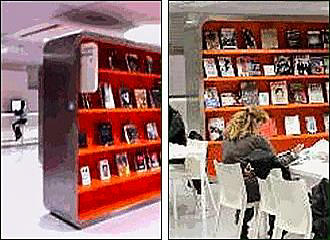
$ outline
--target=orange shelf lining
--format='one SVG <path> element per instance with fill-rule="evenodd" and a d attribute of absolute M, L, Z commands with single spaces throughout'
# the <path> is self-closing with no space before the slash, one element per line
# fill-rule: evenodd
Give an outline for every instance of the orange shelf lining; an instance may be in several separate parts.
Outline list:
<path fill-rule="evenodd" d="M 117 108 L 109 109 L 97 108 L 95 109 L 78 109 L 78 114 L 85 114 L 104 113 L 136 113 L 153 112 L 160 112 L 160 108 Z"/>
<path fill-rule="evenodd" d="M 202 54 L 205 55 L 233 55 L 252 54 L 296 54 L 311 53 L 327 54 L 329 51 L 329 49 L 229 49 L 231 50 L 228 49 L 224 50 L 202 50 Z"/>
<path fill-rule="evenodd" d="M 138 77 L 155 78 L 161 78 L 161 75 L 159 74 L 152 74 L 137 72 L 130 72 L 126 71 L 114 70 L 102 68 L 100 68 L 99 71 L 100 75 L 102 73 L 118 75 L 134 76 Z"/>
<path fill-rule="evenodd" d="M 155 145 L 159 145 L 161 144 L 161 140 L 160 139 L 158 140 L 148 140 L 142 141 L 138 143 L 131 144 L 123 143 L 119 145 L 103 146 L 95 145 L 91 145 L 87 148 L 80 148 L 79 151 L 79 157 L 85 156 L 97 153 L 101 153 L 110 151 L 119 150 L 125 150 L 137 148 L 155 146 Z"/>
<path fill-rule="evenodd" d="M 283 75 L 279 76 L 245 76 L 225 77 L 216 77 L 204 78 L 204 82 L 207 83 L 219 82 L 238 81 L 267 81 L 286 80 L 294 80 L 313 79 L 328 79 L 330 75 L 301 75 L 297 76 L 293 75 Z"/>

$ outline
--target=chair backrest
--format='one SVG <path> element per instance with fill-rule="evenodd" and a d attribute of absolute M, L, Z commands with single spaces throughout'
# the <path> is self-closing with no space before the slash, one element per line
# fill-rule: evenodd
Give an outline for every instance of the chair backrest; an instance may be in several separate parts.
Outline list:
<path fill-rule="evenodd" d="M 269 214 L 276 215 L 276 208 L 275 197 L 272 190 L 271 181 L 269 176 L 265 179 L 263 179 L 257 178 L 258 182 L 260 195 L 259 210 L 265 212 Z"/>
<path fill-rule="evenodd" d="M 221 205 L 237 209 L 242 209 L 244 204 L 246 204 L 247 200 L 247 195 L 243 177 L 241 168 L 240 163 L 230 164 L 225 164 L 214 161 L 218 181 L 219 189 L 219 196 L 220 194 L 219 200 Z"/>
<path fill-rule="evenodd" d="M 277 179 L 273 178 L 271 181 L 273 191 L 275 198 L 276 207 L 278 222 L 277 226 L 287 231 L 299 234 L 305 234 L 311 232 L 312 223 L 312 219 L 311 206 L 309 202 L 308 194 L 308 190 L 304 180 L 293 181 L 289 181 L 281 179 Z"/>
<path fill-rule="evenodd" d="M 187 156 L 185 160 L 185 169 L 187 176 L 191 178 L 192 179 L 201 179 L 202 174 L 206 173 L 205 172 L 206 161 L 208 142 L 206 141 L 202 141 L 189 139 L 188 138 L 186 150 L 187 148 Z"/>

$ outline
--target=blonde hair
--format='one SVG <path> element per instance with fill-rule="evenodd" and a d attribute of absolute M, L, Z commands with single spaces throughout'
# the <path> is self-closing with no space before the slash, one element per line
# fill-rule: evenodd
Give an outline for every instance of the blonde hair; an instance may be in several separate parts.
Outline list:
<path fill-rule="evenodd" d="M 269 118 L 267 112 L 258 109 L 254 106 L 250 106 L 245 109 L 245 110 L 237 112 L 232 117 L 224 132 L 224 135 L 225 139 L 232 141 L 246 137 L 248 135 L 257 135 L 258 133 L 259 124 L 261 123 L 265 123 Z"/>

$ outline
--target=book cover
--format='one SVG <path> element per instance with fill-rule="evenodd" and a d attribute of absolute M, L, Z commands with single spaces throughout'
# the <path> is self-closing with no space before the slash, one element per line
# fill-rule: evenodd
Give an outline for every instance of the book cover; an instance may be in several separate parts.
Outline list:
<path fill-rule="evenodd" d="M 101 123 L 98 125 L 99 137 L 99 143 L 106 146 L 111 145 L 115 142 L 114 141 L 112 133 L 112 127 L 110 123 Z"/>
<path fill-rule="evenodd" d="M 102 180 L 106 180 L 110 179 L 111 176 L 109 164 L 107 159 L 104 159 L 99 162 L 100 178 Z"/>
<path fill-rule="evenodd" d="M 259 129 L 260 134 L 265 137 L 272 137 L 277 135 L 277 131 L 276 122 L 274 118 L 270 118 L 265 122 L 267 123 L 262 124 Z"/>
<path fill-rule="evenodd" d="M 316 30 L 311 30 L 313 31 L 307 31 L 308 47 L 311 48 L 323 48 L 321 32 Z"/>
<path fill-rule="evenodd" d="M 225 128 L 225 124 L 224 119 L 223 117 L 217 117 L 215 118 L 209 118 L 208 125 L 208 130 L 211 142 L 212 141 L 219 141 L 223 140 L 223 132 Z"/>
<path fill-rule="evenodd" d="M 223 28 L 220 30 L 221 48 L 224 49 L 237 49 L 237 45 L 236 32 L 234 28 Z"/>
<path fill-rule="evenodd" d="M 322 33 L 323 47 L 325 48 L 329 48 L 329 29 L 324 29 L 323 28 Z"/>
<path fill-rule="evenodd" d="M 276 82 L 270 82 L 271 97 L 272 103 L 273 104 L 288 104 L 288 92 L 287 88 L 286 81 L 278 81 Z"/>
<path fill-rule="evenodd" d="M 78 135 L 78 144 L 79 148 L 86 148 L 87 146 L 87 134 L 84 132 L 79 132 Z"/>
<path fill-rule="evenodd" d="M 127 154 L 126 152 L 122 152 L 124 153 L 117 154 L 115 158 L 116 163 L 118 171 L 118 175 L 121 176 L 126 176 L 130 175 L 130 170 L 128 161 Z"/>
<path fill-rule="evenodd" d="M 109 52 L 108 61 L 108 65 L 109 69 L 113 70 L 118 65 L 117 60 L 117 50 L 113 49 L 112 48 Z"/>
<path fill-rule="evenodd" d="M 225 107 L 226 106 L 234 106 L 241 105 L 239 97 L 237 94 L 230 92 L 225 92 L 227 93 L 222 93 L 220 94 L 221 100 L 221 106 Z"/>
<path fill-rule="evenodd" d="M 88 166 L 83 166 L 85 167 L 81 167 L 80 171 L 82 179 L 82 185 L 86 186 L 91 184 L 91 180 L 89 168 Z"/>
<path fill-rule="evenodd" d="M 210 87 L 206 89 L 204 94 L 205 108 L 215 108 L 220 107 L 220 103 L 218 95 L 218 91 L 217 91 L 216 87 Z"/>
<path fill-rule="evenodd" d="M 291 75 L 292 73 L 292 66 L 290 57 L 284 56 L 276 56 L 274 61 L 275 69 L 275 74 L 278 75 Z"/>
<path fill-rule="evenodd" d="M 101 105 L 107 109 L 111 109 L 115 108 L 115 106 L 113 94 L 111 89 L 111 85 L 108 83 L 104 83 L 102 87 L 101 86 L 102 96 L 102 100 L 103 104 Z"/>
<path fill-rule="evenodd" d="M 285 34 L 286 38 L 287 44 L 289 48 L 300 48 L 301 46 L 301 34 L 299 30 L 289 30 L 288 32 L 287 30 Z"/>
<path fill-rule="evenodd" d="M 261 29 L 261 35 L 262 47 L 263 49 L 267 49 L 278 48 L 278 44 L 277 31 L 276 29 Z"/>
<path fill-rule="evenodd" d="M 153 60 L 151 56 L 146 56 L 145 61 L 144 59 L 144 63 L 145 67 L 144 65 L 145 71 L 145 73 L 147 73 L 151 74 L 153 70 Z"/>
<path fill-rule="evenodd" d="M 156 108 L 160 108 L 161 106 L 161 93 L 160 89 L 155 88 L 150 90 L 150 98 L 151 106 Z"/>
<path fill-rule="evenodd" d="M 139 71 L 139 60 L 137 55 L 135 54 L 125 54 L 125 56 L 127 67 L 129 72 L 135 72 Z"/>
<path fill-rule="evenodd" d="M 330 95 L 329 90 L 329 82 L 325 82 L 326 96 L 328 104 L 329 102 L 329 93 Z"/>
<path fill-rule="evenodd" d="M 248 61 L 249 76 L 261 76 L 262 74 L 261 68 L 261 64 L 253 58 L 249 58 Z"/>
<path fill-rule="evenodd" d="M 275 74 L 275 66 L 273 65 L 263 65 L 264 73 L 265 76 L 274 76 Z"/>
<path fill-rule="evenodd" d="M 324 59 L 323 57 L 319 57 L 313 56 L 314 57 L 310 57 L 311 65 L 311 73 L 316 75 L 320 75 L 324 74 L 324 68 L 323 59 Z"/>
<path fill-rule="evenodd" d="M 219 50 L 220 48 L 220 44 L 219 39 L 218 32 L 214 31 L 205 31 L 204 34 L 204 39 L 206 44 L 206 48 L 209 50 Z"/>
<path fill-rule="evenodd" d="M 220 72 L 222 77 L 233 76 L 235 76 L 234 70 L 231 59 L 230 57 L 218 57 L 218 61 Z"/>
<path fill-rule="evenodd" d="M 322 87 L 321 83 L 309 83 L 308 86 L 308 91 L 309 103 L 324 103 L 324 101 Z"/>
<path fill-rule="evenodd" d="M 238 76 L 249 76 L 249 57 L 238 57 L 236 60 L 237 66 Z"/>
<path fill-rule="evenodd" d="M 299 135 L 301 134 L 300 127 L 299 115 L 296 115 L 292 116 L 285 116 L 285 129 L 286 135 Z"/>
<path fill-rule="evenodd" d="M 257 85 L 256 81 L 244 81 L 240 83 L 241 93 L 241 103 L 244 105 L 258 105 L 259 100 L 258 93 Z"/>
<path fill-rule="evenodd" d="M 259 92 L 259 105 L 264 106 L 269 105 L 270 101 L 269 100 L 269 93 L 267 92 Z"/>
<path fill-rule="evenodd" d="M 325 132 L 329 132 L 329 114 L 327 113 L 323 115 L 324 119 L 324 122 Z"/>
<path fill-rule="evenodd" d="M 290 83 L 289 86 L 289 102 L 292 103 L 299 103 L 306 104 L 307 102 L 307 98 L 305 89 L 305 85 L 302 83 Z"/>
<path fill-rule="evenodd" d="M 314 116 L 306 116 L 305 119 L 307 132 L 310 134 L 315 134 L 317 131 L 316 121 Z"/>
<path fill-rule="evenodd" d="M 154 122 L 150 122 L 152 123 L 147 123 L 146 125 L 147 135 L 149 140 L 155 140 L 159 138 L 159 136 L 157 130 L 156 123 Z"/>
<path fill-rule="evenodd" d="M 293 61 L 294 65 L 294 75 L 308 75 L 312 73 L 311 68 L 311 62 L 308 54 L 304 55 L 299 55 L 295 56 Z"/>
<path fill-rule="evenodd" d="M 138 132 L 136 126 L 133 124 L 125 124 L 123 128 L 123 136 L 126 141 L 128 144 L 132 144 L 137 142 L 139 137 L 138 134 Z"/>
<path fill-rule="evenodd" d="M 257 47 L 256 42 L 251 30 L 249 29 L 243 29 L 243 31 L 242 29 L 243 37 L 245 45 L 244 47 L 248 49 L 256 49 Z"/>
<path fill-rule="evenodd" d="M 125 88 L 120 88 L 119 92 L 121 105 L 124 108 L 133 108 L 132 99 L 131 93 L 129 89 Z"/>
<path fill-rule="evenodd" d="M 324 70 L 324 74 L 327 74 L 328 76 L 329 72 L 329 56 L 324 56 L 323 58 Z"/>
<path fill-rule="evenodd" d="M 212 77 L 217 77 L 218 75 L 217 67 L 216 66 L 215 59 L 213 58 L 204 58 L 203 61 L 203 63 L 205 74 L 207 78 Z"/>
<path fill-rule="evenodd" d="M 156 152 L 152 152 L 150 155 L 151 167 L 154 169 L 156 169 L 160 167 L 160 163 L 158 157 L 158 153 Z"/>
<path fill-rule="evenodd" d="M 137 151 L 136 154 L 135 159 L 134 163 L 135 161 L 135 168 L 136 172 L 143 172 L 147 170 L 147 166 L 145 161 L 145 157 L 143 153 L 141 151 Z"/>
<path fill-rule="evenodd" d="M 136 100 L 137 108 L 148 108 L 147 99 L 147 94 L 146 89 L 134 89 L 135 98 Z"/>

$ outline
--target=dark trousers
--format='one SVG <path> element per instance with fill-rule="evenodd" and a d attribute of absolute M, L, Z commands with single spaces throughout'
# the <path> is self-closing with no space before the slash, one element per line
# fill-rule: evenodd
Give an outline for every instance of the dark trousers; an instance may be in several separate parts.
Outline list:
<path fill-rule="evenodd" d="M 25 118 L 21 118 L 19 119 L 12 124 L 12 128 L 14 132 L 16 137 L 16 142 L 20 137 L 21 139 L 22 134 L 21 130 L 19 126 L 19 125 L 23 125 L 27 123 L 27 119 Z"/>

